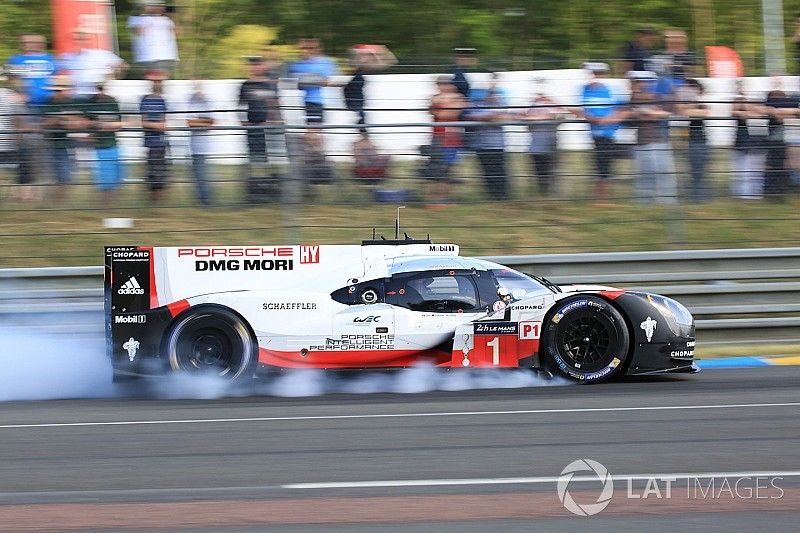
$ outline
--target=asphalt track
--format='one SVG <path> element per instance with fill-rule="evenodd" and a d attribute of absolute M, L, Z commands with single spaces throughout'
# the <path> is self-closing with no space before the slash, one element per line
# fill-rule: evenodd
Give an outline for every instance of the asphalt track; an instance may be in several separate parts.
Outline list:
<path fill-rule="evenodd" d="M 698 375 L 651 378 L 601 385 L 406 394 L 332 395 L 294 399 L 268 397 L 230 398 L 210 401 L 125 399 L 0 403 L 0 528 L 4 530 L 147 530 L 248 531 L 264 529 L 286 531 L 402 531 L 572 530 L 583 525 L 595 530 L 753 530 L 765 527 L 796 531 L 800 513 L 800 366 L 705 370 Z M 557 497 L 554 479 L 568 463 L 586 457 L 604 464 L 617 481 L 610 505 L 597 516 L 582 519 L 567 512 Z M 697 495 L 697 482 L 679 477 L 669 498 L 661 497 L 627 498 L 627 492 L 642 496 L 648 475 L 696 474 L 719 487 L 745 477 L 744 489 L 762 479 L 760 499 L 744 490 L 732 496 L 723 491 Z M 569 486 L 575 501 L 594 503 L 600 491 L 600 482 L 587 481 Z"/>

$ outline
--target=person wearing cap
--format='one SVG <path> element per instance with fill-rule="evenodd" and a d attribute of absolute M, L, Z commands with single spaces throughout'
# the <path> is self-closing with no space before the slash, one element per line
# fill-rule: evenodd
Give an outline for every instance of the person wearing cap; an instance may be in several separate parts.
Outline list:
<path fill-rule="evenodd" d="M 503 125 L 498 123 L 512 117 L 506 107 L 507 101 L 502 90 L 498 85 L 498 73 L 492 73 L 488 82 L 482 87 L 472 89 L 471 106 L 464 111 L 462 118 L 468 121 L 482 122 L 481 126 L 475 126 L 465 129 L 465 137 L 469 148 L 475 152 L 483 174 L 486 196 L 493 200 L 503 201 L 509 199 L 509 189 L 505 147 L 505 133 Z"/>
<path fill-rule="evenodd" d="M 454 65 L 453 70 L 453 78 L 452 83 L 465 99 L 470 97 L 470 84 L 466 76 L 466 71 L 475 65 L 477 52 L 475 48 L 453 48 Z"/>
<path fill-rule="evenodd" d="M 147 177 L 150 200 L 153 204 L 160 202 L 167 184 L 168 167 L 167 158 L 167 152 L 169 144 L 167 133 L 167 116 L 168 106 L 162 94 L 163 90 L 163 84 L 167 74 L 163 71 L 155 70 L 147 73 L 147 77 L 151 80 L 152 86 L 151 92 L 143 97 L 140 103 L 139 110 L 141 117 L 141 124 L 144 131 L 144 145 L 147 149 Z"/>
<path fill-rule="evenodd" d="M 48 88 L 49 84 L 49 78 L 56 73 L 57 67 L 55 59 L 46 50 L 46 40 L 43 35 L 30 33 L 20 36 L 21 53 L 9 58 L 6 65 L 8 72 L 24 81 L 24 89 L 27 96 L 27 103 L 32 106 L 45 104 L 51 96 L 51 92 Z"/>
<path fill-rule="evenodd" d="M 629 73 L 631 88 L 631 97 L 624 116 L 631 124 L 637 135 L 637 143 L 634 150 L 638 171 L 635 183 L 635 195 L 640 202 L 647 203 L 652 201 L 663 204 L 673 204 L 677 202 L 677 182 L 675 166 L 669 141 L 669 131 L 662 125 L 672 114 L 659 104 L 654 88 L 657 78 L 654 73 L 647 71 L 634 71 Z"/>
<path fill-rule="evenodd" d="M 311 39 L 300 39 L 299 45 L 302 55 L 302 59 L 291 64 L 289 68 L 289 75 L 298 78 L 298 86 L 304 93 L 306 119 L 308 124 L 321 124 L 324 120 L 324 101 L 323 88 L 330 84 L 330 78 L 338 74 L 338 70 L 334 61 L 322 53 L 322 46 L 320 40 L 315 38 Z"/>
<path fill-rule="evenodd" d="M 598 206 L 603 207 L 608 204 L 611 194 L 611 180 L 613 176 L 613 163 L 618 153 L 616 138 L 623 115 L 622 101 L 611 89 L 605 81 L 608 75 L 609 68 L 607 64 L 596 62 L 588 62 L 583 65 L 590 77 L 588 83 L 581 89 L 581 108 L 580 113 L 589 124 L 594 149 L 595 175 L 595 189 L 594 198 Z"/>
<path fill-rule="evenodd" d="M 51 155 L 50 160 L 56 180 L 56 186 L 54 190 L 54 199 L 59 202 L 65 198 L 66 188 L 72 181 L 74 139 L 70 134 L 82 129 L 83 124 L 81 118 L 83 110 L 72 94 L 73 89 L 70 77 L 62 73 L 53 77 L 48 88 L 52 92 L 52 96 L 42 108 L 45 139 Z"/>

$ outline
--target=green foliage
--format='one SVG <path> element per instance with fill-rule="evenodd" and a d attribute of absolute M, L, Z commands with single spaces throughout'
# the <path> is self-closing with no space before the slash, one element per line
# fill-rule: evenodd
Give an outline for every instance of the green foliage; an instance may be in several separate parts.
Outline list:
<path fill-rule="evenodd" d="M 761 33 L 761 1 L 755 0 L 485 0 L 326 0 L 173 0 L 177 7 L 176 20 L 181 30 L 180 39 L 183 75 L 226 76 L 238 71 L 238 57 L 261 47 L 263 39 L 277 38 L 283 45 L 305 36 L 321 37 L 329 54 L 341 56 L 355 43 L 380 43 L 389 46 L 409 69 L 421 69 L 427 63 L 432 71 L 449 61 L 449 50 L 455 46 L 474 46 L 480 50 L 481 59 L 488 64 L 519 68 L 575 67 L 587 59 L 615 58 L 636 27 L 646 23 L 660 29 L 675 27 L 687 30 L 693 47 L 700 53 L 705 44 L 731 45 L 741 53 L 748 74 L 763 74 L 763 39 Z M 17 36 L 25 30 L 51 34 L 49 0 L 0 0 L 0 58 L 8 57 L 17 49 Z M 130 36 L 125 23 L 136 8 L 136 0 L 116 0 L 118 34 L 122 56 L 130 60 Z M 784 0 L 789 72 L 796 72 L 796 46 L 789 41 L 800 9 L 800 0 Z"/>
<path fill-rule="evenodd" d="M 35 32 L 50 35 L 49 0 L 1 0 L 0 5 L 0 62 L 4 60 L 18 51 L 19 36 L 28 32 Z"/>
<path fill-rule="evenodd" d="M 218 58 L 214 72 L 218 77 L 229 78 L 242 78 L 246 75 L 241 57 L 251 55 L 260 55 L 264 44 L 274 41 L 277 36 L 277 31 L 271 28 L 257 25 L 240 25 L 234 27 L 229 33 L 217 41 L 210 49 L 210 57 Z M 235 50 L 235 54 L 230 53 Z"/>

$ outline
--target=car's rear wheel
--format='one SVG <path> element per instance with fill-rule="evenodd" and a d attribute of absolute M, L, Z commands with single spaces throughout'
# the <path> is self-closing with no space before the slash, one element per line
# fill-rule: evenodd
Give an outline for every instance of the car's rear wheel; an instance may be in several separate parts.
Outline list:
<path fill-rule="evenodd" d="M 172 371 L 180 373 L 214 375 L 230 380 L 236 380 L 252 376 L 257 359 L 258 347 L 253 335 L 244 320 L 229 309 L 219 306 L 201 306 L 189 310 L 179 316 L 167 335 L 166 354 Z"/>
<path fill-rule="evenodd" d="M 608 380 L 622 373 L 629 352 L 630 338 L 628 328 L 623 317 L 617 309 L 607 301 L 599 297 L 588 295 L 567 299 L 558 303 L 544 326 L 541 340 L 545 362 L 551 370 L 583 382 L 592 382 Z"/>

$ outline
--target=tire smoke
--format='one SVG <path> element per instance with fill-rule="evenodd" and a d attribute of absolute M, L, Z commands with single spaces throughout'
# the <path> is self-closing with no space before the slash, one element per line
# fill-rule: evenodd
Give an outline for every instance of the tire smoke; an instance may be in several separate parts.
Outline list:
<path fill-rule="evenodd" d="M 521 388 L 565 385 L 571 382 L 561 378 L 549 378 L 531 371 L 510 369 L 460 369 L 448 371 L 424 363 L 412 368 L 389 371 L 364 371 L 330 372 L 314 369 L 299 369 L 277 372 L 268 378 L 232 383 L 220 377 L 207 375 L 170 375 L 142 378 L 123 383 L 114 383 L 111 364 L 105 353 L 104 341 L 95 337 L 79 340 L 71 340 L 63 335 L 48 334 L 32 331 L 18 331 L 11 334 L 3 333 L 0 343 L 0 401 L 99 398 L 217 399 L 228 397 L 263 396 L 286 397 L 306 397 L 330 394 L 361 394 L 390 393 L 411 394 L 438 391 L 458 391 L 478 389 Z"/>

